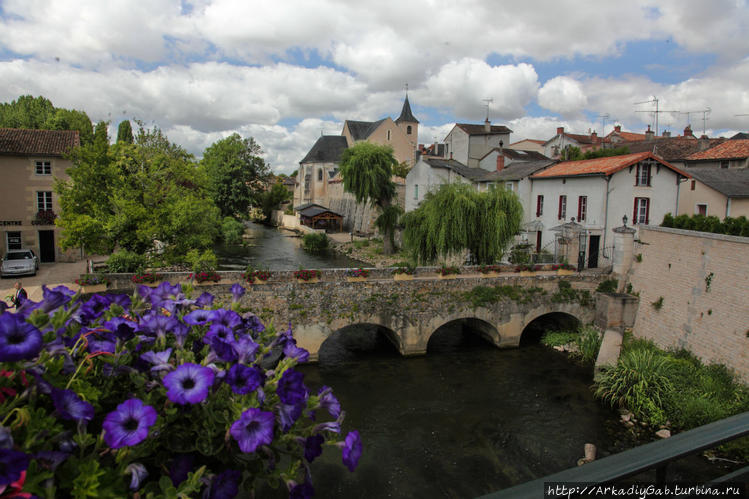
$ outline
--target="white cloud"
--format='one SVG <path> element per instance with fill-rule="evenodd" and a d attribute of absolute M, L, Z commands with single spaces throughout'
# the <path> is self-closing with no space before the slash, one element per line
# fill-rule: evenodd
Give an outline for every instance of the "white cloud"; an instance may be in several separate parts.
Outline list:
<path fill-rule="evenodd" d="M 543 107 L 553 112 L 559 113 L 563 115 L 579 115 L 587 107 L 587 99 L 580 83 L 572 78 L 564 76 L 560 76 L 551 79 L 545 83 L 538 93 L 538 103 Z"/>

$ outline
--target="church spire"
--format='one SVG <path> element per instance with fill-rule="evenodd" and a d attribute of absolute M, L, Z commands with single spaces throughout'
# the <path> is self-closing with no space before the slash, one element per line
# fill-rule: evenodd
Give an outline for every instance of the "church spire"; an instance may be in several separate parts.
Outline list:
<path fill-rule="evenodd" d="M 409 105 L 408 95 L 406 95 L 400 116 L 394 121 L 397 123 L 405 122 L 412 123 L 420 123 L 414 116 L 411 110 L 410 103 Z"/>

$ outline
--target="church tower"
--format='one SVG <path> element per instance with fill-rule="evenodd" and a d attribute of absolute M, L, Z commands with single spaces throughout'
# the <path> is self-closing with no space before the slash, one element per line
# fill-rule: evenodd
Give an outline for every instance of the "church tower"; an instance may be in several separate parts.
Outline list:
<path fill-rule="evenodd" d="M 419 122 L 412 113 L 407 93 L 406 94 L 405 98 L 400 116 L 395 121 L 396 125 L 402 130 L 410 142 L 414 152 L 414 155 L 417 148 L 418 136 L 418 126 Z"/>

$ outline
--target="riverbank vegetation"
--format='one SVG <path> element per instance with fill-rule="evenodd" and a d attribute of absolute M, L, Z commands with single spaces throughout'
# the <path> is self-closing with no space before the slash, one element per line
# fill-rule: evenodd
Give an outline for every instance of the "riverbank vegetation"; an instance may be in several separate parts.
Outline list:
<path fill-rule="evenodd" d="M 320 253 L 326 251 L 330 245 L 329 239 L 325 233 L 308 233 L 303 236 L 302 241 L 302 246 L 304 250 L 313 253 Z"/>
<path fill-rule="evenodd" d="M 704 365 L 696 356 L 685 350 L 665 351 L 646 340 L 633 338 L 627 335 L 623 344 L 622 353 L 616 366 L 604 370 L 596 379 L 596 396 L 613 406 L 625 407 L 631 411 L 636 418 L 655 427 L 667 426 L 679 430 L 687 430 L 749 410 L 749 389 L 734 378 L 733 374 L 724 366 L 719 364 Z M 749 440 L 745 438 L 726 447 L 739 453 L 745 459 L 749 459 Z"/>
<path fill-rule="evenodd" d="M 602 340 L 602 336 L 599 330 L 589 324 L 574 331 L 567 330 L 549 331 L 542 336 L 541 341 L 542 344 L 549 347 L 560 347 L 569 352 L 571 356 L 578 359 L 585 364 L 593 364 L 598 355 Z"/>

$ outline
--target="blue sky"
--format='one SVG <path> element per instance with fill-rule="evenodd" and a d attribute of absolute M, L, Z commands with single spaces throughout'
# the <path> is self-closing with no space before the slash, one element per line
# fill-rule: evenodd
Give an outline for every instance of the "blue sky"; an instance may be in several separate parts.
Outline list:
<path fill-rule="evenodd" d="M 488 112 L 493 123 L 508 125 L 514 132 L 510 140 L 551 138 L 559 125 L 575 133 L 608 133 L 616 122 L 629 131 L 641 132 L 654 121 L 650 105 L 634 105 L 658 97 L 661 109 L 679 111 L 711 109 L 705 130 L 711 137 L 749 130 L 749 117 L 734 116 L 749 112 L 749 12 L 745 0 L 716 0 L 709 2 L 634 0 L 627 2 L 544 0 L 498 4 L 489 0 L 438 1 L 430 0 L 364 2 L 332 0 L 305 1 L 173 0 L 132 1 L 2 0 L 0 7 L 0 101 L 10 101 L 23 94 L 44 95 L 57 106 L 85 110 L 93 120 L 110 120 L 113 131 L 121 119 L 137 119 L 160 126 L 170 138 L 199 156 L 212 143 L 234 132 L 257 139 L 275 171 L 292 172 L 320 134 L 339 134 L 345 119 L 374 120 L 399 114 L 407 82 L 413 110 L 420 122 L 419 142 L 441 140 L 455 122 L 482 122 L 487 112 L 483 99 L 493 99 Z M 659 123 L 677 136 L 688 122 L 686 114 L 661 113 Z M 702 132 L 701 115 L 690 115 L 693 129 Z M 602 113 L 609 116 L 602 131 Z"/>

